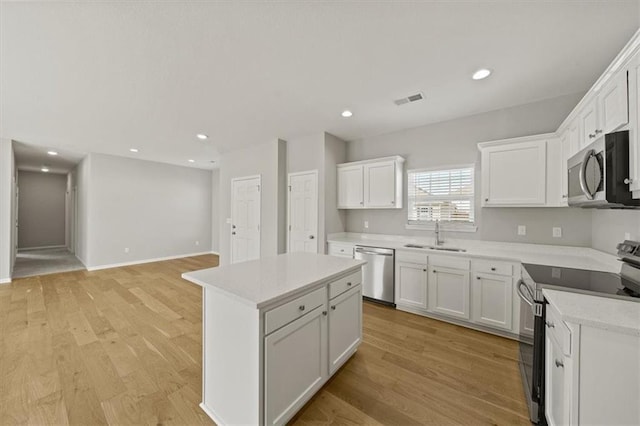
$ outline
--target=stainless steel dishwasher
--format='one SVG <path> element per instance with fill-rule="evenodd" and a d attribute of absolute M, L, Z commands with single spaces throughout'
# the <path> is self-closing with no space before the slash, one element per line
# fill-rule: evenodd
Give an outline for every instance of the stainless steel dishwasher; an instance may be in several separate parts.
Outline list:
<path fill-rule="evenodd" d="M 363 290 L 363 296 L 374 301 L 392 305 L 394 305 L 394 258 L 395 251 L 390 249 L 357 245 L 355 249 L 355 258 L 367 261 L 363 268 L 362 286 Z"/>

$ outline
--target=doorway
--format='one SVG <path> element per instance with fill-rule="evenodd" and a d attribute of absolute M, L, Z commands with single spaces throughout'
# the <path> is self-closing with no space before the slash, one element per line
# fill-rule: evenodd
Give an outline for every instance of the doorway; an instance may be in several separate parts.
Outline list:
<path fill-rule="evenodd" d="M 303 252 L 318 253 L 318 170 L 304 172 L 292 173 L 288 174 L 288 187 L 289 191 L 288 204 L 288 225 L 287 252 Z"/>
<path fill-rule="evenodd" d="M 231 179 L 231 236 L 230 240 L 231 246 L 231 256 L 230 263 L 237 263 L 256 259 L 260 258 L 261 233 L 260 229 L 261 223 L 261 175 L 238 178 Z"/>

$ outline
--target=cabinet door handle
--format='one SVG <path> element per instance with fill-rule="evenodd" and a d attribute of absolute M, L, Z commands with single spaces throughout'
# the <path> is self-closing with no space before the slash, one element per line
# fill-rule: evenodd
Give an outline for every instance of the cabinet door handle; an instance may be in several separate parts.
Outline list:
<path fill-rule="evenodd" d="M 393 201 L 391 201 L 392 206 L 395 202 Z"/>
<path fill-rule="evenodd" d="M 304 311 L 305 309 L 305 305 L 300 305 L 299 308 L 300 311 Z"/>
<path fill-rule="evenodd" d="M 423 272 L 427 272 L 427 269 L 423 269 Z"/>
<path fill-rule="evenodd" d="M 351 282 L 347 282 L 347 286 L 351 286 L 353 284 Z"/>
<path fill-rule="evenodd" d="M 334 304 L 332 307 L 331 305 L 331 310 L 336 310 L 336 306 Z"/>
<path fill-rule="evenodd" d="M 496 271 L 496 268 L 494 267 L 489 268 L 492 270 L 490 271 Z"/>
<path fill-rule="evenodd" d="M 437 271 L 435 269 L 431 272 L 436 273 L 437 273 Z"/>
<path fill-rule="evenodd" d="M 560 368 L 564 368 L 564 364 L 560 360 L 556 359 L 555 362 L 556 367 Z"/>
<path fill-rule="evenodd" d="M 481 280 L 481 277 L 479 276 L 476 277 L 477 280 Z"/>
<path fill-rule="evenodd" d="M 322 313 L 325 317 L 327 315 L 327 311 L 322 311 Z"/>
<path fill-rule="evenodd" d="M 485 198 L 485 202 L 488 202 L 489 200 L 489 198 Z"/>
<path fill-rule="evenodd" d="M 588 135 L 589 139 L 592 139 L 596 137 L 596 134 L 590 134 Z"/>
<path fill-rule="evenodd" d="M 553 322 L 547 321 L 546 320 L 546 324 L 548 328 L 555 328 L 555 324 Z"/>
<path fill-rule="evenodd" d="M 633 183 L 633 179 L 629 178 L 625 178 L 623 182 L 628 185 L 632 183 Z"/>
<path fill-rule="evenodd" d="M 596 129 L 595 132 L 596 135 L 601 133 L 604 132 L 600 129 Z"/>
<path fill-rule="evenodd" d="M 360 205 L 363 205 L 363 202 L 361 200 Z"/>

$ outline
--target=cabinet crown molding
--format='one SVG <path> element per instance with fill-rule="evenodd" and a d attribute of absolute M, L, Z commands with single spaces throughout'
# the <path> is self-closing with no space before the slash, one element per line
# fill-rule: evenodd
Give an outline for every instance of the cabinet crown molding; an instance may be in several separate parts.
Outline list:
<path fill-rule="evenodd" d="M 374 163 L 385 161 L 395 161 L 400 163 L 404 163 L 406 161 L 405 158 L 398 155 L 394 156 L 370 159 L 344 163 L 338 164 L 337 167 L 343 167 L 363 164 Z"/>
<path fill-rule="evenodd" d="M 479 150 L 490 147 L 506 145 L 516 143 L 535 141 L 539 141 L 543 139 L 553 139 L 558 137 L 558 135 L 555 131 L 550 133 L 548 133 L 519 137 L 504 139 L 481 142 L 477 144 Z"/>

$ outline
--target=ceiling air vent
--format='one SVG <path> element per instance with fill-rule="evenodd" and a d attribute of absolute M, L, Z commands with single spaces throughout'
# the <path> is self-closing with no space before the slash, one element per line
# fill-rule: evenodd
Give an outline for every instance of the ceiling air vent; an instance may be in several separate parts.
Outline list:
<path fill-rule="evenodd" d="M 410 103 L 420 101 L 424 99 L 424 97 L 422 93 L 416 93 L 418 94 L 411 95 L 407 97 L 395 100 L 394 103 L 398 106 L 399 106 Z"/>

